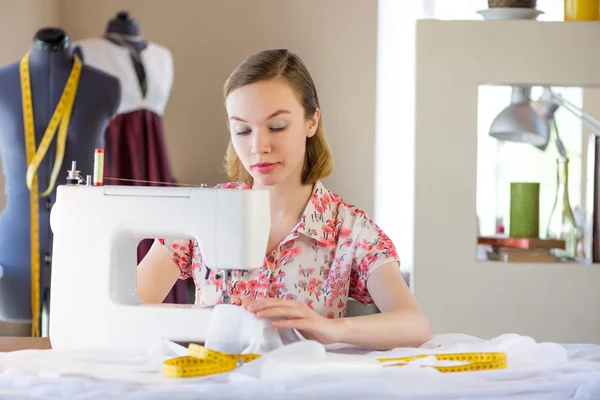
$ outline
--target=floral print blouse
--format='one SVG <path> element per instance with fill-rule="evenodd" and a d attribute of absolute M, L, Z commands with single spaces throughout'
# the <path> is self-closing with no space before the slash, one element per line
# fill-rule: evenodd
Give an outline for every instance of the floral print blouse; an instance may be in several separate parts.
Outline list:
<path fill-rule="evenodd" d="M 254 298 L 275 297 L 302 301 L 321 315 L 328 318 L 339 318 L 345 316 L 349 296 L 366 305 L 373 302 L 367 288 L 367 282 L 370 275 L 377 267 L 390 262 L 400 262 L 394 244 L 363 211 L 347 203 L 339 196 L 327 189 L 320 180 L 313 187 L 313 192 L 299 221 L 292 230 L 265 258 L 263 267 L 257 270 L 232 272 L 228 290 L 229 296 Z M 181 271 L 181 279 L 193 278 L 196 290 L 195 304 L 209 306 L 215 305 L 222 300 L 222 278 L 204 262 L 196 241 L 160 238 L 161 242 Z M 225 189 L 251 189 L 251 185 L 232 182 L 216 186 Z"/>

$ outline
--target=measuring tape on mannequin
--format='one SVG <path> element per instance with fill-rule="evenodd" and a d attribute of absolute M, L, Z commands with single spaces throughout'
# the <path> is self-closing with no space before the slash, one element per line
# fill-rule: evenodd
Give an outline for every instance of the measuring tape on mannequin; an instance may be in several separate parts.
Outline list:
<path fill-rule="evenodd" d="M 211 350 L 196 344 L 190 344 L 188 348 L 188 355 L 174 358 L 165 361 L 163 367 L 163 374 L 167 377 L 197 377 L 229 372 L 248 362 L 253 361 L 261 356 L 257 354 L 229 354 Z M 406 357 L 377 359 L 381 363 L 386 363 L 385 367 L 406 365 L 410 361 L 431 356 L 439 360 L 463 362 L 465 364 L 450 366 L 431 366 L 441 372 L 460 372 L 503 369 L 507 367 L 507 359 L 505 353 L 487 352 L 469 353 L 429 354 Z"/>
<path fill-rule="evenodd" d="M 40 292 L 39 221 L 39 197 L 45 197 L 52 192 L 63 161 L 69 123 L 81 72 L 81 62 L 76 56 L 71 72 L 56 109 L 53 114 L 38 148 L 36 149 L 35 131 L 29 65 L 29 52 L 22 59 L 20 65 L 20 75 L 25 141 L 28 168 L 26 178 L 27 186 L 30 192 L 30 224 L 31 256 L 31 296 L 32 318 L 32 336 L 39 336 Z M 48 150 L 53 139 L 58 129 L 58 137 L 56 145 L 56 158 L 48 187 L 41 195 L 38 190 L 38 181 L 37 170 Z"/>

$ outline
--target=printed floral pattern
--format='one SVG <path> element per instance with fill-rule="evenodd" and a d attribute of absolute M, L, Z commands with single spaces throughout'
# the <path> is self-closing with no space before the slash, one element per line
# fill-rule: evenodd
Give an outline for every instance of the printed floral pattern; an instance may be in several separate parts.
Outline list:
<path fill-rule="evenodd" d="M 367 281 L 371 273 L 381 264 L 400 261 L 393 243 L 363 211 L 345 202 L 342 198 L 330 191 L 320 181 L 314 184 L 313 193 L 299 222 L 283 241 L 267 256 L 261 269 L 250 271 L 233 271 L 227 290 L 230 296 L 257 298 L 275 297 L 302 301 L 320 314 L 328 318 L 340 318 L 346 314 L 348 298 L 352 297 L 365 305 L 373 302 L 367 288 Z M 195 304 L 211 306 L 221 301 L 222 276 L 204 263 L 197 242 L 188 240 L 158 239 L 165 247 L 181 271 L 181 279 L 193 277 L 196 288 Z M 250 185 L 231 182 L 216 186 L 225 189 L 251 189 Z"/>

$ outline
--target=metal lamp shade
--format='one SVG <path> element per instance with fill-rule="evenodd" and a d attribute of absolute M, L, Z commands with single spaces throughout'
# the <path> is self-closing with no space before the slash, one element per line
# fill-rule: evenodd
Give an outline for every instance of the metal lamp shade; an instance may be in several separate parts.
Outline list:
<path fill-rule="evenodd" d="M 550 127 L 548 122 L 528 101 L 527 103 L 511 104 L 499 113 L 492 123 L 490 128 L 489 135 L 499 140 L 526 143 L 533 145 L 541 149 L 545 149 L 549 141 L 550 133 Z"/>

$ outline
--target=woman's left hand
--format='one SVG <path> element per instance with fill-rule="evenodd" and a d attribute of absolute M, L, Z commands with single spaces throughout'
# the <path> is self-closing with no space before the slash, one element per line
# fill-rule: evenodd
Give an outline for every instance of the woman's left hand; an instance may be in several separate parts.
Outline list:
<path fill-rule="evenodd" d="M 343 321 L 340 319 L 329 319 L 321 316 L 304 303 L 299 301 L 294 300 L 271 298 L 252 300 L 246 298 L 242 300 L 242 306 L 249 311 L 255 313 L 258 318 L 279 319 L 270 323 L 275 328 L 288 328 L 297 329 L 306 339 L 315 340 L 323 344 L 329 344 L 339 342 L 343 332 Z"/>

